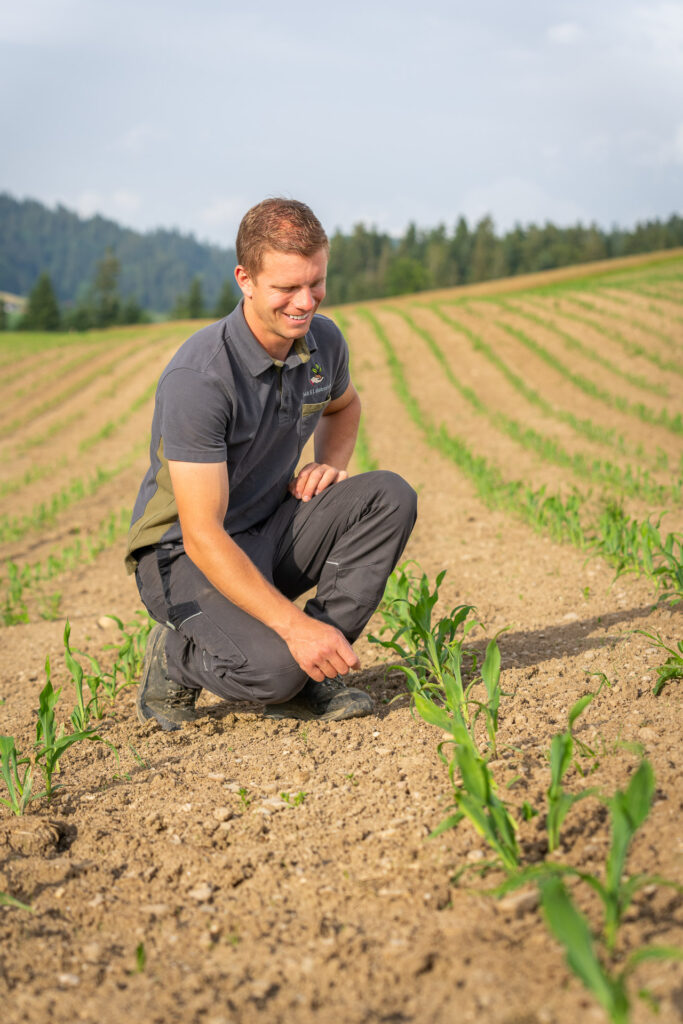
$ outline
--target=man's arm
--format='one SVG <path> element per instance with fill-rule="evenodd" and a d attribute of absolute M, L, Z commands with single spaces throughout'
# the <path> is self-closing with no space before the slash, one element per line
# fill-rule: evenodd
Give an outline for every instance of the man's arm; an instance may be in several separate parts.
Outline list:
<path fill-rule="evenodd" d="M 358 659 L 342 633 L 334 627 L 307 616 L 266 580 L 248 557 L 224 530 L 223 523 L 228 504 L 229 490 L 226 463 L 189 463 L 169 460 L 169 469 L 180 520 L 186 553 L 213 585 L 227 598 L 250 615 L 266 624 L 282 637 L 295 660 L 306 674 L 317 681 L 347 673 L 349 669 L 361 667 Z"/>
<path fill-rule="evenodd" d="M 348 474 L 346 470 L 354 448 L 358 431 L 361 409 L 360 398 L 351 382 L 345 392 L 337 399 L 329 403 L 314 432 L 314 447 L 315 461 L 304 466 L 289 486 L 290 492 L 296 497 L 304 501 L 308 501 L 331 485 L 347 478 Z"/>

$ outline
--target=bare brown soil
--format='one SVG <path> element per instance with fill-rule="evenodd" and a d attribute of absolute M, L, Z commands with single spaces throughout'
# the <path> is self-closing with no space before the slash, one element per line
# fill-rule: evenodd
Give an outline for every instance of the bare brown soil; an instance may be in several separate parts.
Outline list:
<path fill-rule="evenodd" d="M 6 1024 L 141 1022 L 145 1024 L 318 1024 L 332 1019 L 349 1024 L 573 1024 L 607 1019 L 567 966 L 543 922 L 534 890 L 498 902 L 485 892 L 503 876 L 477 873 L 490 853 L 467 822 L 433 840 L 426 837 L 448 812 L 450 780 L 436 750 L 442 735 L 411 713 L 401 674 L 365 636 L 357 644 L 363 667 L 353 680 L 373 693 L 375 714 L 349 723 L 276 723 L 263 718 L 259 709 L 202 697 L 200 723 L 170 735 L 136 721 L 133 690 L 123 693 L 102 724 L 102 736 L 119 749 L 119 761 L 104 744 L 82 744 L 64 755 L 60 789 L 50 805 L 37 801 L 21 819 L 0 808 L 0 890 L 30 905 L 32 912 L 0 906 L 0 991 Z M 501 791 L 516 809 L 526 799 L 540 814 L 519 827 L 524 863 L 537 863 L 544 855 L 549 740 L 566 726 L 568 709 L 605 674 L 611 683 L 583 715 L 576 733 L 598 753 L 596 771 L 585 780 L 572 768 L 567 785 L 576 792 L 592 784 L 608 794 L 625 786 L 643 751 L 657 774 L 655 803 L 631 850 L 628 871 L 681 876 L 680 683 L 671 682 L 656 699 L 651 692 L 663 654 L 636 629 L 659 632 L 670 645 L 681 637 L 681 610 L 655 606 L 651 582 L 614 573 L 602 560 L 542 536 L 503 511 L 488 509 L 452 463 L 429 446 L 395 395 L 383 349 L 366 321 L 347 308 L 353 374 L 362 396 L 370 454 L 381 466 L 402 473 L 419 492 L 420 516 L 406 553 L 433 578 L 446 568 L 439 611 L 472 602 L 484 627 L 472 635 L 475 648 L 504 626 L 500 755 L 493 767 Z M 29 600 L 30 623 L 3 627 L 0 648 L 0 731 L 30 745 L 47 654 L 66 710 L 73 705 L 60 642 L 67 614 L 74 644 L 110 665 L 117 631 L 101 617 L 112 613 L 131 620 L 140 604 L 132 580 L 123 574 L 121 540 L 91 563 L 78 566 L 49 584 L 61 593 L 60 618 L 43 622 Z M 81 397 L 82 417 L 20 455 L 21 443 L 42 425 L 28 424 L 1 444 L 3 479 L 15 478 L 34 465 L 60 468 L 3 499 L 3 514 L 25 513 L 70 481 L 123 458 L 148 436 L 151 401 L 110 435 L 79 453 L 78 443 L 123 412 L 150 385 L 184 333 L 172 324 L 164 345 L 158 325 L 139 339 L 156 338 L 153 361 L 107 399 L 105 378 L 90 383 Z M 500 467 L 506 477 L 566 489 L 576 480 L 529 454 L 465 406 L 422 341 L 398 316 L 374 306 L 424 410 Z M 520 348 L 486 316 L 456 312 L 552 402 L 622 431 L 649 467 L 657 444 L 678 464 L 681 439 L 599 405 Z M 581 439 L 528 405 L 479 354 L 426 310 L 414 306 L 409 313 L 439 340 L 454 370 L 489 403 L 572 446 L 618 461 L 637 461 Z M 113 481 L 59 515 L 50 526 L 3 545 L 2 556 L 22 565 L 63 544 L 77 525 L 83 538 L 112 511 L 131 504 L 146 462 L 142 452 Z M 619 958 L 644 944 L 683 944 L 680 895 L 652 886 L 636 896 L 619 937 Z M 610 836 L 605 807 L 595 798 L 578 803 L 566 820 L 560 859 L 602 877 Z M 630 989 L 646 988 L 660 1005 L 659 1017 L 634 997 L 633 1022 L 683 1020 L 683 980 L 679 963 L 650 962 L 637 969 Z M 597 931 L 600 908 L 584 887 L 575 892 Z M 680 338 L 680 324 L 666 318 L 670 303 L 657 314 L 657 325 Z M 680 507 L 671 506 L 666 521 L 671 529 L 683 526 Z M 71 398 L 44 421 L 56 422 L 79 402 Z M 45 371 L 33 357 L 20 387 Z M 600 370 L 600 382 L 616 392 L 623 385 Z M 555 342 L 529 324 L 528 333 L 548 347 Z M 114 372 L 138 365 L 139 350 Z M 281 798 L 306 793 L 298 807 Z M 367 632 L 382 627 L 377 614 Z M 666 378 L 675 397 L 678 379 Z M 641 502 L 625 504 L 642 515 Z"/>

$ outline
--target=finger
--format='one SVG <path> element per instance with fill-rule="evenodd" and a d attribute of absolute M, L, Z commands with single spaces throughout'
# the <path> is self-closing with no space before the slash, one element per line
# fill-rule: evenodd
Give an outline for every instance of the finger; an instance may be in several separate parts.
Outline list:
<path fill-rule="evenodd" d="M 328 487 L 339 481 L 339 471 L 330 466 L 327 471 L 323 475 L 318 484 L 315 491 L 316 496 Z"/>
<path fill-rule="evenodd" d="M 305 502 L 309 500 L 318 493 L 317 489 L 321 481 L 329 471 L 330 467 L 324 466 L 316 466 L 308 475 L 304 486 L 301 492 L 301 500 Z"/>
<path fill-rule="evenodd" d="M 316 463 L 309 463 L 301 469 L 293 481 L 294 488 L 292 492 L 299 500 L 302 496 L 305 485 L 311 472 L 315 467 Z"/>

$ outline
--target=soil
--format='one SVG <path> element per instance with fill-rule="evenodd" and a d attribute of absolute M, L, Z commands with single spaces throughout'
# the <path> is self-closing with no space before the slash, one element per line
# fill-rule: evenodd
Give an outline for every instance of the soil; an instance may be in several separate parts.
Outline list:
<path fill-rule="evenodd" d="M 257 708 L 201 696 L 199 722 L 171 735 L 136 720 L 133 688 L 123 691 L 100 725 L 104 743 L 77 744 L 65 754 L 54 800 L 34 802 L 22 818 L 0 807 L 0 889 L 32 908 L 0 907 L 0 991 L 6 1024 L 142 1022 L 146 1024 L 308 1024 L 331 1020 L 360 1024 L 490 1024 L 599 1024 L 606 1016 L 567 967 L 561 946 L 548 934 L 533 887 L 498 901 L 488 893 L 504 876 L 486 866 L 491 852 L 468 822 L 429 839 L 451 805 L 449 776 L 436 748 L 444 735 L 411 712 L 402 673 L 367 636 L 383 626 L 378 612 L 356 647 L 363 665 L 352 682 L 369 690 L 376 704 L 372 716 L 343 723 L 273 722 Z M 643 753 L 654 767 L 657 795 L 629 853 L 628 870 L 681 880 L 680 681 L 652 694 L 664 653 L 637 629 L 659 634 L 671 647 L 682 635 L 683 606 L 656 605 L 652 583 L 630 574 L 617 579 L 604 560 L 551 541 L 504 512 L 487 508 L 453 465 L 427 444 L 396 398 L 383 350 L 368 323 L 350 307 L 344 310 L 371 457 L 406 477 L 419 493 L 419 520 L 406 552 L 432 580 L 445 568 L 437 615 L 461 603 L 476 604 L 475 651 L 501 628 L 502 688 L 498 758 L 491 765 L 500 790 L 516 812 L 525 801 L 540 813 L 519 827 L 523 863 L 544 859 L 548 748 L 577 698 L 609 681 L 577 723 L 576 735 L 596 753 L 569 770 L 566 786 L 575 793 L 593 785 L 606 795 L 626 786 Z M 0 547 L 3 561 L 34 562 L 79 533 L 84 538 L 112 511 L 131 505 L 144 467 L 152 399 L 133 409 L 190 326 L 154 326 L 94 347 L 90 371 L 122 354 L 110 377 L 94 379 L 46 413 L 45 366 L 29 351 L 18 357 L 2 393 L 24 423 L 0 441 L 0 484 L 6 516 L 26 515 L 70 482 L 127 459 L 127 466 L 94 493 Z M 1 731 L 26 750 L 35 735 L 35 713 L 49 655 L 53 682 L 64 687 L 60 708 L 74 704 L 61 643 L 66 615 L 72 626 L 72 645 L 111 664 L 118 633 L 108 614 L 131 622 L 140 606 L 134 584 L 123 572 L 121 537 L 90 564 L 78 565 L 45 585 L 61 592 L 58 619 L 41 621 L 35 597 L 27 591 L 29 622 L 3 627 L 0 648 Z M 584 440 L 525 405 L 498 373 L 430 312 L 403 299 L 399 303 L 446 348 L 451 364 L 485 401 L 554 436 L 569 448 L 616 461 L 653 465 L 657 445 L 670 457 L 659 481 L 680 475 L 681 438 L 589 399 L 494 325 L 480 288 L 469 291 L 472 305 L 457 313 L 553 403 L 623 431 L 633 449 L 627 457 Z M 424 409 L 513 477 L 555 490 L 576 484 L 571 475 L 534 458 L 465 407 L 420 338 L 393 312 L 374 306 Z M 679 277 L 662 276 L 657 297 L 638 289 L 639 262 L 625 262 L 616 287 L 585 293 L 606 325 L 634 275 L 620 313 L 657 326 L 651 350 L 665 352 L 664 333 L 681 346 Z M 621 928 L 614 967 L 621 969 L 628 953 L 646 944 L 683 945 L 682 897 L 672 888 L 650 885 L 636 896 Z M 593 796 L 569 811 L 557 859 L 603 878 L 610 837 L 607 808 Z M 675 961 L 650 961 L 639 966 L 630 984 L 635 1023 L 683 1021 L 683 975 Z M 653 379 L 666 381 L 670 397 L 644 396 L 653 407 L 681 408 L 679 380 L 653 367 Z M 88 346 L 49 349 L 55 394 L 69 388 L 58 368 Z M 605 388 L 638 399 L 631 385 L 581 360 L 581 373 L 594 373 Z M 599 901 L 584 884 L 572 888 L 597 934 L 601 919 Z M 570 363 L 572 358 L 544 329 L 519 319 L 519 327 Z M 596 334 L 561 316 L 575 306 L 561 303 L 548 316 L 589 343 Z M 643 374 L 643 362 L 604 344 L 623 369 Z M 666 528 L 682 530 L 681 505 L 668 509 Z M 647 988 L 660 1016 L 634 994 Z M 79 451 L 108 422 L 119 426 Z M 152 346 L 154 359 L 141 369 L 141 347 Z M 43 474 L 20 486 L 20 476 L 37 466 Z M 549 273 L 530 283 L 542 286 L 563 276 Z"/>

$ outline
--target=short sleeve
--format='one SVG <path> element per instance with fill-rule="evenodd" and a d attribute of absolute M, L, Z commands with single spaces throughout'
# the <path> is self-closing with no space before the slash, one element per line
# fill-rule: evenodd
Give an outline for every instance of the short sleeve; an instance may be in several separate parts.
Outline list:
<path fill-rule="evenodd" d="M 164 457 L 171 460 L 198 463 L 214 463 L 228 460 L 226 440 L 230 410 L 227 397 L 216 378 L 189 368 L 178 368 L 169 371 L 161 380 L 157 394 L 157 404 Z"/>

